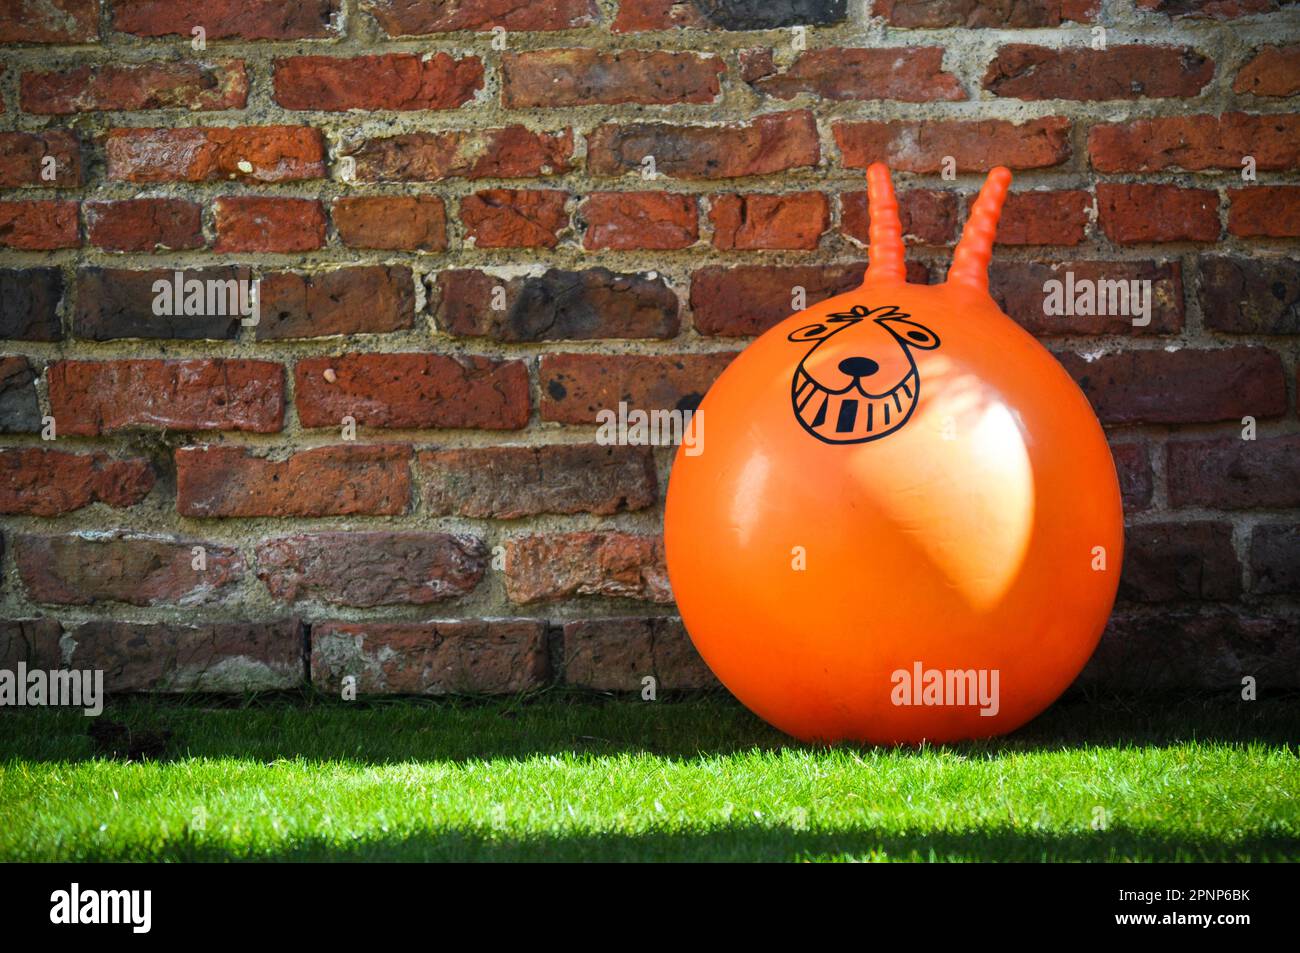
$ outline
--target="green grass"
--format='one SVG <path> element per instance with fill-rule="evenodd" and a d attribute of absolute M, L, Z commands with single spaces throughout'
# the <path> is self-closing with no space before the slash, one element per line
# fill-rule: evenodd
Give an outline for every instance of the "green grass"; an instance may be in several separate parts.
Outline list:
<path fill-rule="evenodd" d="M 1129 703 L 1081 699 L 1058 705 L 1023 731 L 998 741 L 936 748 L 817 748 L 792 743 L 725 698 L 705 697 L 672 702 L 594 701 L 555 694 L 503 702 L 400 702 L 352 706 L 310 698 L 253 700 L 238 708 L 201 701 L 116 703 L 103 715 L 140 728 L 169 727 L 175 735 L 162 761 L 128 762 L 95 756 L 85 717 L 70 711 L 10 710 L 0 715 L 0 860 L 579 860 L 712 859 L 745 860 L 1293 860 L 1300 856 L 1300 699 L 1245 703 L 1231 698 Z M 1096 808 L 1107 811 L 1105 830 L 1093 829 Z"/>

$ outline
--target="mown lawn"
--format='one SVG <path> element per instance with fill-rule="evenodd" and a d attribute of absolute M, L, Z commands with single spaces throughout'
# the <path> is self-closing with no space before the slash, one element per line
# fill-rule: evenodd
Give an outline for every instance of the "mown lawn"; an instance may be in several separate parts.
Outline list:
<path fill-rule="evenodd" d="M 138 731 L 172 731 L 160 758 L 132 762 L 98 751 L 79 712 L 11 709 L 0 714 L 0 860 L 1009 860 L 1292 860 L 1300 858 L 1300 699 L 1242 702 L 1233 697 L 1144 703 L 1079 699 L 1059 705 L 1016 735 L 989 743 L 918 749 L 813 748 L 788 741 L 726 698 L 700 697 L 677 701 L 592 700 L 553 693 L 534 698 L 480 703 L 404 701 L 350 705 L 310 698 L 247 699 L 240 705 L 192 699 L 171 703 L 123 700 L 103 714 Z"/>

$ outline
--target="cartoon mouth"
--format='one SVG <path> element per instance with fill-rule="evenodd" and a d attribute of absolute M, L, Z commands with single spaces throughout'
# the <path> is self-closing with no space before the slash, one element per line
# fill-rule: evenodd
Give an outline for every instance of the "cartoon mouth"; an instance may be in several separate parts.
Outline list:
<path fill-rule="evenodd" d="M 915 367 L 891 390 L 880 396 L 866 395 L 858 381 L 841 393 L 832 392 L 820 385 L 800 367 L 796 373 L 793 384 L 793 401 L 800 422 L 808 432 L 824 441 L 834 443 L 851 443 L 864 442 L 882 437 L 901 427 L 909 418 L 915 406 L 919 392 L 919 376 Z"/>

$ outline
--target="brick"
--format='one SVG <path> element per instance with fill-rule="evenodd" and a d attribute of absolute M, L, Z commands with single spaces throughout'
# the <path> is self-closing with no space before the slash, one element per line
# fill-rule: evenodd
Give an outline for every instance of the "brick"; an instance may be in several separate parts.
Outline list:
<path fill-rule="evenodd" d="M 486 571 L 487 547 L 475 536 L 420 532 L 365 532 L 343 531 L 291 535 L 261 542 L 256 551 L 258 574 L 274 599 L 284 602 L 315 601 L 332 605 L 363 607 L 403 604 L 422 605 L 468 595 L 478 584 Z"/>
<path fill-rule="evenodd" d="M 1200 259 L 1201 279 L 1198 296 L 1207 327 L 1218 332 L 1252 334 L 1300 334 L 1300 264 L 1292 257 L 1271 259 L 1204 256 Z"/>
<path fill-rule="evenodd" d="M 649 448 L 580 444 L 560 444 L 547 446 L 458 448 L 422 451 L 417 460 L 423 477 L 425 510 L 433 515 L 454 515 L 471 518 L 514 519 L 535 515 L 591 513 L 601 515 L 644 509 L 658 502 L 658 486 L 653 455 Z"/>
<path fill-rule="evenodd" d="M 1219 509 L 1292 508 L 1300 506 L 1300 481 L 1295 477 L 1300 471 L 1300 434 L 1249 440 L 1236 437 L 1172 441 L 1167 444 L 1166 473 L 1169 503 L 1176 507 L 1204 506 Z"/>
<path fill-rule="evenodd" d="M 1058 27 L 1067 22 L 1084 23 L 1095 22 L 1101 6 L 1100 0 L 1025 0 L 1013 3 L 990 3 L 979 0 L 876 0 L 872 13 L 883 18 L 891 25 L 904 28 L 966 27 L 971 28 L 1033 28 Z"/>
<path fill-rule="evenodd" d="M 695 410 L 707 389 L 737 354 L 733 352 L 663 355 L 544 354 L 540 365 L 541 418 L 545 421 L 596 426 L 598 413 L 603 410 L 616 410 L 621 402 L 639 410 Z"/>
<path fill-rule="evenodd" d="M 364 515 L 400 515 L 407 511 L 411 496 L 409 464 L 411 453 L 409 446 L 344 446 L 321 447 L 294 452 L 281 459 L 257 455 L 247 448 L 228 446 L 202 446 L 178 448 L 175 453 L 177 510 L 182 516 L 195 518 L 232 517 L 300 517 Z"/>
<path fill-rule="evenodd" d="M 559 600 L 579 596 L 598 596 L 666 603 L 672 602 L 661 537 L 634 534 L 582 532 L 578 533 L 535 535 L 512 538 L 506 544 L 506 591 L 511 601 L 520 604 Z"/>
<path fill-rule="evenodd" d="M 216 240 L 215 250 L 219 252 L 292 252 L 312 250 L 322 247 L 325 240 L 326 220 L 320 202 L 314 199 L 249 196 L 225 196 L 217 199 L 214 205 Z"/>
<path fill-rule="evenodd" d="M 64 635 L 69 668 L 104 670 L 106 691 L 113 693 L 150 691 L 163 693 L 272 691 L 300 688 L 305 677 L 303 628 L 296 619 L 270 621 L 224 622 L 189 625 L 173 622 L 155 624 L 93 620 L 71 629 Z"/>
<path fill-rule="evenodd" d="M 0 201 L 0 246 L 25 250 L 49 250 L 78 247 L 80 243 L 78 220 L 78 204 L 74 201 L 35 201 Z"/>
<path fill-rule="evenodd" d="M 566 206 L 569 196 L 566 192 L 555 190 L 488 189 L 463 197 L 460 202 L 460 217 L 465 229 L 467 240 L 481 248 L 553 248 L 558 244 L 560 233 L 569 226 Z"/>
<path fill-rule="evenodd" d="M 629 50 L 602 51 L 586 48 L 536 50 L 502 55 L 502 104 L 507 108 L 548 108 L 587 105 L 713 103 L 720 94 L 720 76 L 726 68 L 718 56 L 681 52 Z"/>
<path fill-rule="evenodd" d="M 1242 66 L 1233 83 L 1233 91 L 1238 94 L 1252 94 L 1257 96 L 1280 97 L 1291 96 L 1300 91 L 1300 42 L 1282 46 L 1268 46 L 1258 49 L 1249 61 Z"/>
<path fill-rule="evenodd" d="M 376 353 L 302 359 L 295 366 L 296 405 L 302 427 L 337 427 L 344 416 L 352 416 L 359 425 L 392 428 L 474 428 L 494 430 L 514 430 L 526 427 L 531 409 L 527 368 L 523 361 L 423 353 Z M 333 382 L 325 378 L 325 371 L 332 371 Z"/>
<path fill-rule="evenodd" d="M 484 85 L 483 62 L 476 55 L 457 59 L 444 52 L 434 54 L 398 53 L 354 57 L 302 56 L 275 59 L 273 63 L 274 98 L 281 107 L 294 110 L 410 110 L 455 109 L 470 101 Z"/>
<path fill-rule="evenodd" d="M 26 664 L 29 670 L 50 670 L 62 668 L 62 650 L 59 643 L 63 630 L 57 620 L 45 618 L 0 621 L 0 668 L 15 672 L 19 662 Z"/>
<path fill-rule="evenodd" d="M 324 144 L 319 130 L 301 126 L 280 125 L 253 127 L 199 127 L 112 129 L 107 136 L 105 146 L 109 179 L 136 182 L 205 182 L 225 180 L 252 182 L 275 182 L 321 178 L 325 175 Z"/>
<path fill-rule="evenodd" d="M 926 189 L 913 189 L 898 194 L 899 216 L 905 242 L 912 244 L 942 246 L 951 245 L 955 240 L 960 209 L 957 194 L 949 191 Z M 869 204 L 867 191 L 841 192 L 841 230 L 848 236 L 864 246 L 869 243 Z"/>
<path fill-rule="evenodd" d="M 1213 77 L 1216 63 L 1210 58 L 1189 47 L 1142 45 L 1119 45 L 1100 50 L 1083 47 L 1061 49 L 1024 44 L 1011 44 L 1000 47 L 981 81 L 984 88 L 998 96 L 1030 101 L 1057 99 L 1086 101 L 1147 99 L 1197 96 Z"/>
<path fill-rule="evenodd" d="M 1300 114 L 1253 115 L 1237 112 L 1218 115 L 1174 116 L 1095 125 L 1090 129 L 1088 147 L 1092 166 L 1100 172 L 1150 172 L 1174 169 L 1193 171 L 1216 169 L 1240 171 L 1244 155 L 1254 156 L 1258 170 L 1274 171 L 1300 169 Z"/>
<path fill-rule="evenodd" d="M 545 3 L 519 3 L 514 0 L 463 0 L 457 3 L 413 3 L 408 0 L 362 0 L 361 7 L 372 16 L 389 36 L 415 36 L 458 31 L 489 31 L 496 25 L 511 31 L 552 31 L 574 29 L 595 24 L 601 19 L 595 0 L 549 0 Z"/>
<path fill-rule="evenodd" d="M 279 432 L 283 423 L 284 380 L 282 366 L 273 362 L 214 358 L 174 360 L 57 361 L 46 369 L 50 404 L 60 434 L 89 436 L 136 428 L 155 428 L 185 430 L 234 430 L 260 432 Z"/>
<path fill-rule="evenodd" d="M 57 308 L 63 295 L 63 274 L 58 268 L 29 268 L 25 269 L 0 269 L 0 338 L 33 341 L 56 341 L 63 337 Z"/>
<path fill-rule="evenodd" d="M 1107 237 L 1119 244 L 1134 244 L 1183 241 L 1216 242 L 1221 232 L 1218 194 L 1212 190 L 1182 188 L 1172 185 L 1100 183 L 1096 186 L 1099 223 Z"/>
<path fill-rule="evenodd" d="M 549 269 L 541 275 L 504 279 L 473 269 L 441 271 L 431 294 L 429 307 L 441 332 L 464 337 L 487 337 L 506 342 L 616 338 L 669 338 L 677 335 L 680 326 L 678 298 L 661 275 L 616 274 L 603 267 L 576 271 Z M 497 287 L 504 291 L 503 310 L 493 308 Z"/>
<path fill-rule="evenodd" d="M 344 243 L 354 248 L 436 251 L 446 250 L 447 244 L 446 214 L 443 199 L 435 195 L 339 198 L 334 200 L 331 213 L 336 230 Z"/>
<path fill-rule="evenodd" d="M 678 28 L 730 30 L 737 31 L 774 29 L 799 25 L 812 26 L 827 26 L 844 22 L 847 17 L 847 0 L 730 0 L 726 3 L 682 2 L 678 0 L 639 0 L 620 4 L 617 17 L 611 27 L 616 32 L 635 32 Z"/>
<path fill-rule="evenodd" d="M 752 193 L 719 195 L 711 198 L 709 216 L 714 230 L 713 245 L 721 249 L 816 249 L 829 223 L 829 204 L 825 195 L 818 192 L 777 194 Z"/>
<path fill-rule="evenodd" d="M 9 0 L 0 7 L 0 43 L 93 43 L 99 40 L 99 0 Z"/>
<path fill-rule="evenodd" d="M 1251 186 L 1228 190 L 1229 204 L 1228 230 L 1231 234 L 1243 237 L 1288 238 L 1300 237 L 1300 186 Z"/>
<path fill-rule="evenodd" d="M 1137 0 L 1137 8 L 1163 13 L 1175 18 L 1197 18 L 1232 19 L 1259 13 L 1271 12 L 1278 9 L 1278 0 Z"/>
<path fill-rule="evenodd" d="M 34 602 L 67 605 L 97 605 L 103 602 L 117 602 L 135 606 L 177 605 L 190 607 L 225 602 L 239 582 L 244 572 L 244 561 L 236 550 L 204 541 L 116 533 L 52 536 L 22 534 L 15 539 L 15 559 L 20 579 Z M 203 548 L 205 569 L 194 569 L 194 546 Z"/>
<path fill-rule="evenodd" d="M 33 433 L 41 430 L 41 416 L 35 387 L 36 375 L 26 357 L 16 356 L 0 356 L 0 433 Z"/>
<path fill-rule="evenodd" d="M 49 130 L 40 132 L 0 132 L 0 188 L 35 187 L 66 188 L 82 185 L 82 167 L 79 141 L 74 133 L 63 130 Z M 54 160 L 52 166 L 46 163 L 47 157 Z"/>
<path fill-rule="evenodd" d="M 247 105 L 248 81 L 244 63 L 237 59 L 207 63 L 171 62 L 89 65 L 56 70 L 23 72 L 20 83 L 20 103 L 23 111 L 36 114 L 55 115 L 97 111 L 174 109 L 213 110 L 242 109 Z"/>
<path fill-rule="evenodd" d="M 1075 377 L 1103 423 L 1116 424 L 1150 423 L 1155 424 L 1201 423 L 1240 420 L 1242 416 L 1273 417 L 1286 413 L 1287 405 L 1285 372 L 1279 354 L 1263 348 L 1237 347 L 1216 349 L 1146 350 L 1110 353 L 1089 361 L 1075 355 L 1058 355 L 1067 370 Z"/>
<path fill-rule="evenodd" d="M 846 168 L 864 168 L 876 161 L 884 161 L 896 172 L 934 173 L 941 171 L 944 157 L 952 156 L 958 172 L 985 172 L 997 165 L 1018 169 L 1044 168 L 1062 164 L 1070 155 L 1070 122 L 1067 118 L 1052 116 L 1017 124 L 1003 120 L 942 120 L 837 122 L 832 128 Z"/>
<path fill-rule="evenodd" d="M 0 513 L 49 517 L 75 511 L 98 502 L 116 508 L 130 507 L 142 501 L 154 485 L 155 475 L 148 460 L 140 458 L 116 459 L 105 453 L 74 453 L 36 448 L 0 448 Z"/>
<path fill-rule="evenodd" d="M 638 692 L 643 688 L 642 679 L 648 676 L 655 679 L 657 690 L 678 691 L 716 688 L 720 685 L 692 644 L 680 620 L 669 618 L 612 618 L 570 621 L 564 625 L 564 680 L 568 684 L 595 691 Z"/>
<path fill-rule="evenodd" d="M 1038 262 L 994 261 L 990 269 L 990 293 L 1001 309 L 1035 336 L 1126 334 L 1177 334 L 1185 326 L 1184 285 L 1180 261 L 1073 260 L 1049 263 Z M 1135 327 L 1136 312 L 1132 300 L 1133 282 L 1150 282 L 1150 324 Z M 1048 282 L 1058 283 L 1062 300 L 1074 289 L 1073 314 L 1047 314 L 1047 300 L 1057 288 L 1048 286 Z"/>
<path fill-rule="evenodd" d="M 758 93 L 786 100 L 808 93 L 819 101 L 884 100 L 918 102 L 966 100 L 967 96 L 957 76 L 942 68 L 943 47 L 933 46 L 859 49 L 832 47 L 802 52 L 787 69 L 768 73 L 748 81 Z"/>
<path fill-rule="evenodd" d="M 1092 203 L 1092 194 L 1083 190 L 1009 192 L 998 226 L 996 240 L 1000 245 L 1076 245 L 1084 241 Z"/>
<path fill-rule="evenodd" d="M 189 39 L 193 26 L 200 25 L 206 30 L 206 39 L 281 40 L 329 38 L 339 32 L 330 19 L 339 13 L 339 0 L 114 0 L 112 7 L 112 25 L 116 31 L 146 37 L 181 36 Z"/>
<path fill-rule="evenodd" d="M 176 271 L 169 269 L 136 270 L 112 268 L 86 267 L 77 271 L 77 302 L 71 325 L 73 336 L 100 341 L 124 338 L 207 339 L 234 339 L 240 324 L 239 302 L 223 294 L 218 301 L 214 296 L 210 309 L 205 295 L 203 314 L 156 314 L 155 307 L 160 295 L 166 299 L 173 297 L 173 291 L 155 291 L 155 284 L 163 280 L 174 287 Z M 227 288 L 227 282 L 252 280 L 248 269 L 226 266 L 181 272 L 183 282 L 203 282 L 205 288 Z M 168 310 L 176 311 L 174 303 L 168 300 Z"/>
<path fill-rule="evenodd" d="M 795 312 L 794 288 L 804 288 L 807 307 L 861 285 L 866 265 L 860 262 L 840 265 L 762 266 L 758 265 L 734 267 L 710 266 L 695 271 L 692 277 L 690 299 L 696 329 L 703 335 L 748 336 L 760 334 Z"/>
<path fill-rule="evenodd" d="M 654 155 L 656 173 L 684 179 L 718 179 L 770 174 L 818 165 L 820 153 L 816 124 L 810 111 L 799 110 L 765 114 L 746 122 L 717 126 L 683 125 L 650 122 L 602 124 L 588 136 L 588 170 L 595 176 L 619 176 L 631 171 L 641 172 L 643 158 Z"/>
<path fill-rule="evenodd" d="M 1134 443 L 1110 444 L 1120 486 L 1124 510 L 1130 512 L 1146 509 L 1152 501 L 1154 479 L 1149 450 L 1145 443 Z"/>
<path fill-rule="evenodd" d="M 206 244 L 202 229 L 201 206 L 189 200 L 168 198 L 141 198 L 124 200 L 88 201 L 83 204 L 89 244 L 106 250 L 122 252 L 150 252 L 162 250 L 182 250 L 202 248 Z"/>
<path fill-rule="evenodd" d="M 1236 599 L 1241 593 L 1241 566 L 1233 546 L 1233 529 L 1230 523 L 1213 521 L 1186 521 L 1142 524 L 1128 527 L 1125 534 L 1124 564 L 1119 589 L 1119 599 L 1142 602 L 1160 602 L 1194 600 L 1229 601 Z"/>
<path fill-rule="evenodd" d="M 587 250 L 669 250 L 689 247 L 698 240 L 698 211 L 694 196 L 665 192 L 593 192 L 579 205 L 578 214 L 586 229 L 583 244 Z"/>
<path fill-rule="evenodd" d="M 1251 534 L 1249 552 L 1252 580 L 1251 591 L 1258 595 L 1300 594 L 1300 531 L 1294 523 L 1256 524 Z"/>
<path fill-rule="evenodd" d="M 470 620 L 446 622 L 327 622 L 312 626 L 311 673 L 313 685 L 320 691 L 338 694 L 345 677 L 354 677 L 357 694 L 384 695 L 516 694 L 544 687 L 550 675 L 545 623 L 529 620 Z"/>
<path fill-rule="evenodd" d="M 534 132 L 518 124 L 493 129 L 413 133 L 365 139 L 345 147 L 341 152 L 354 158 L 357 181 L 439 181 L 449 178 L 479 179 L 486 178 L 526 178 L 562 174 L 570 170 L 574 146 L 571 128 Z"/>
<path fill-rule="evenodd" d="M 383 333 L 414 328 L 415 312 L 414 286 L 411 270 L 402 266 L 364 265 L 306 274 L 282 272 L 264 275 L 261 284 L 261 302 L 257 336 L 258 341 L 292 339 L 363 333 Z"/>

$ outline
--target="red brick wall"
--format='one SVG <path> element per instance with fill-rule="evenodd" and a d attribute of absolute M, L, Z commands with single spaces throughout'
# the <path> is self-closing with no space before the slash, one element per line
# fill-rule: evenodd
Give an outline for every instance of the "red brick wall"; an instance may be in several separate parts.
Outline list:
<path fill-rule="evenodd" d="M 288 687 L 310 676 L 331 691 L 352 673 L 363 691 L 517 691 L 555 679 L 602 689 L 635 688 L 646 673 L 668 688 L 708 683 L 674 619 L 658 530 L 670 451 L 595 445 L 595 411 L 625 400 L 641 409 L 691 406 L 738 348 L 787 314 L 796 284 L 814 301 L 857 284 L 865 257 L 864 166 L 883 158 L 896 170 L 915 280 L 940 280 L 981 173 L 1001 162 L 1017 172 L 994 269 L 995 294 L 1079 379 L 1112 435 L 1131 525 L 1120 608 L 1088 679 L 1108 685 L 1234 686 L 1248 673 L 1269 687 L 1300 682 L 1300 439 L 1295 388 L 1300 321 L 1300 8 L 1272 0 L 681 0 L 201 0 L 0 0 L 0 255 L 0 529 L 3 535 L 0 656 L 104 666 L 115 689 Z M 1070 269 L 1081 277 L 1151 279 L 1157 296 L 1151 322 L 1043 314 L 1043 282 Z M 262 279 L 262 322 L 151 314 L 152 282 L 183 268 L 189 277 Z M 1257 420 L 1256 440 L 1242 440 L 1243 416 Z"/>

